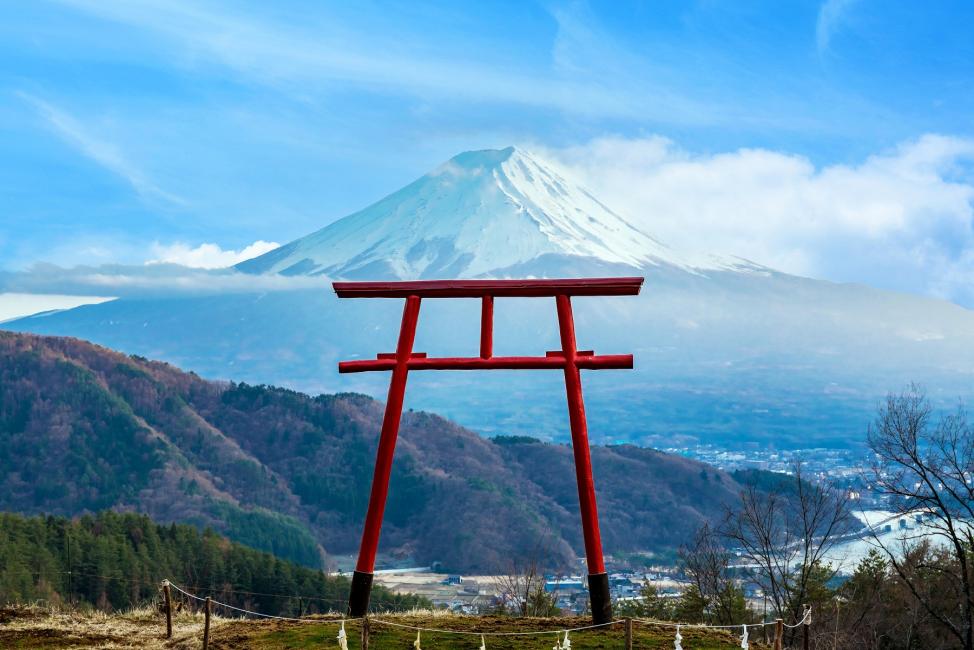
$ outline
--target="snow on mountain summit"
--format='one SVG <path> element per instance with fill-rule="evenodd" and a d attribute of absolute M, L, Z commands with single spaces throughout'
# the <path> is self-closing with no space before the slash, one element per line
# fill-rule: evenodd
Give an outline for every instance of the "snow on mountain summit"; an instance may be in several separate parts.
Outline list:
<path fill-rule="evenodd" d="M 241 270 L 253 273 L 278 273 L 290 275 L 323 274 L 333 277 L 415 279 L 419 278 L 474 277 L 495 274 L 542 259 L 586 258 L 604 264 L 643 268 L 664 263 L 685 268 L 691 266 L 668 248 L 615 213 L 578 184 L 559 173 L 537 156 L 516 147 L 461 153 L 428 174 L 365 209 L 341 219 L 320 230 L 237 266 Z"/>

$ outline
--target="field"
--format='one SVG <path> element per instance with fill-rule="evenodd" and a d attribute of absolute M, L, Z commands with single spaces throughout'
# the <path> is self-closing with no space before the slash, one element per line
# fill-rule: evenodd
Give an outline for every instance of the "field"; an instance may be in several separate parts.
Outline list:
<path fill-rule="evenodd" d="M 147 608 L 112 614 L 31 607 L 0 608 L 0 647 L 14 649 L 88 648 L 165 650 L 202 648 L 203 618 L 199 613 L 182 612 L 174 616 L 174 631 L 172 640 L 165 639 L 165 617 L 156 610 Z M 485 636 L 487 650 L 550 650 L 555 644 L 557 630 L 585 626 L 588 619 L 572 618 L 533 619 L 463 616 L 418 610 L 414 613 L 378 616 L 371 624 L 370 648 L 378 650 L 395 649 L 412 650 L 416 631 L 379 622 L 384 621 L 401 625 L 475 632 L 509 632 L 551 630 L 536 636 Z M 210 647 L 214 650 L 242 649 L 275 650 L 290 648 L 338 648 L 336 637 L 338 626 L 334 619 L 322 617 L 302 622 L 236 619 L 214 616 L 212 620 Z M 578 631 L 570 634 L 572 650 L 624 649 L 624 632 L 621 624 L 606 630 Z M 730 650 L 740 647 L 738 636 L 719 630 L 684 629 L 682 633 L 685 650 Z M 633 647 L 642 650 L 673 649 L 673 629 L 639 624 L 635 626 Z M 479 649 L 481 637 L 422 632 L 421 646 L 424 650 L 451 649 Z M 350 650 L 361 648 L 359 623 L 346 625 Z M 751 648 L 767 648 L 758 642 L 753 632 Z"/>

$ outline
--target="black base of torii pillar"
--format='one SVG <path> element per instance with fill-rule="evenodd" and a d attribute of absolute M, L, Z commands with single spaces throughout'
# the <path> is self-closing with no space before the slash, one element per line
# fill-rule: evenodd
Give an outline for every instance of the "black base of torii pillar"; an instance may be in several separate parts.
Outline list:
<path fill-rule="evenodd" d="M 410 370 L 530 369 L 560 369 L 564 371 L 573 450 L 587 565 L 590 602 L 593 620 L 597 625 L 613 620 L 608 576 L 604 564 L 580 375 L 580 369 L 632 369 L 632 355 L 600 355 L 577 349 L 571 303 L 571 296 L 617 296 L 638 294 L 643 281 L 642 277 L 559 280 L 469 280 L 394 282 L 336 282 L 333 286 L 338 296 L 344 298 L 405 298 L 405 303 L 397 348 L 394 354 L 379 354 L 375 360 L 340 362 L 338 372 L 393 371 L 377 451 L 369 504 L 356 567 L 352 578 L 348 614 L 357 617 L 365 615 L 368 610 L 379 538 L 403 404 L 407 377 Z M 543 357 L 494 357 L 492 347 L 493 303 L 494 297 L 555 297 L 562 350 L 549 352 Z M 421 298 L 480 298 L 482 302 L 480 357 L 428 358 L 426 354 L 413 352 Z"/>

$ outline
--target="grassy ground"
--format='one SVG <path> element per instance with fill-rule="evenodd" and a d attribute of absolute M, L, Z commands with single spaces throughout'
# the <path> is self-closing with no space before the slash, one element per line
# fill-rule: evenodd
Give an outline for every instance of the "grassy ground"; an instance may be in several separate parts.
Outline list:
<path fill-rule="evenodd" d="M 0 609 L 0 648 L 24 649 L 87 648 L 164 650 L 188 650 L 202 648 L 203 616 L 185 611 L 174 616 L 174 639 L 165 640 L 165 619 L 158 611 L 148 608 L 113 614 L 30 607 Z M 537 636 L 485 637 L 487 650 L 552 650 L 558 630 L 586 625 L 588 620 L 578 618 L 526 619 L 464 616 L 427 611 L 376 617 L 371 624 L 370 650 L 413 650 L 416 631 L 380 623 L 386 621 L 402 625 L 476 632 L 508 632 L 549 630 Z M 266 620 L 242 620 L 213 616 L 210 647 L 214 650 L 246 649 L 267 650 L 299 648 L 337 648 L 338 623 L 325 617 L 298 623 Z M 572 650 L 624 649 L 624 627 L 620 624 L 606 629 L 579 631 L 570 634 Z M 682 631 L 684 650 L 732 650 L 739 647 L 739 638 L 725 631 L 688 629 Z M 636 624 L 633 647 L 638 650 L 673 649 L 673 628 Z M 480 637 L 422 632 L 423 650 L 477 650 L 480 646 Z M 348 623 L 349 650 L 357 650 L 361 647 L 359 623 Z M 751 649 L 769 647 L 752 640 Z"/>
<path fill-rule="evenodd" d="M 0 607 L 0 648 L 9 649 L 100 648 L 111 649 L 131 649 L 196 648 L 202 645 L 196 641 L 202 637 L 203 617 L 191 614 L 180 614 L 173 638 L 169 644 L 164 643 L 165 619 L 156 609 L 143 608 L 121 613 L 106 614 L 101 612 L 41 607 Z"/>

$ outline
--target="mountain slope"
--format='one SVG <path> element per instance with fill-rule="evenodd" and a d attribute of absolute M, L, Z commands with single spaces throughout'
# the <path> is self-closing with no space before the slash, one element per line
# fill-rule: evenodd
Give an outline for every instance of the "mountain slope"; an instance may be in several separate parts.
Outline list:
<path fill-rule="evenodd" d="M 0 332 L 0 508 L 27 513 L 73 514 L 104 508 L 142 511 L 159 520 L 211 525 L 234 539 L 313 565 L 320 563 L 320 546 L 332 554 L 356 551 L 381 419 L 382 405 L 362 395 L 322 395 L 314 398 L 284 389 L 209 382 L 168 365 L 123 355 L 77 340 Z M 494 443 L 439 417 L 415 411 L 404 416 L 382 541 L 384 553 L 424 563 L 438 561 L 450 569 L 494 571 L 505 568 L 510 558 L 531 554 L 543 542 L 553 562 L 569 566 L 582 549 L 570 448 L 531 441 L 512 446 Z M 717 518 L 740 487 L 729 475 L 697 462 L 630 447 L 594 447 L 593 454 L 607 552 L 667 549 L 685 541 L 699 523 Z"/>
<path fill-rule="evenodd" d="M 217 528 L 243 543 L 310 565 L 322 564 L 321 546 L 295 518 L 297 501 L 277 484 L 277 479 L 223 435 L 202 421 L 183 399 L 198 381 L 161 364 L 150 364 L 99 348 L 69 340 L 49 340 L 1 334 L 0 347 L 0 463 L 4 495 L 0 507 L 20 512 L 70 515 L 110 508 L 143 510 L 164 521 L 183 521 Z"/>

